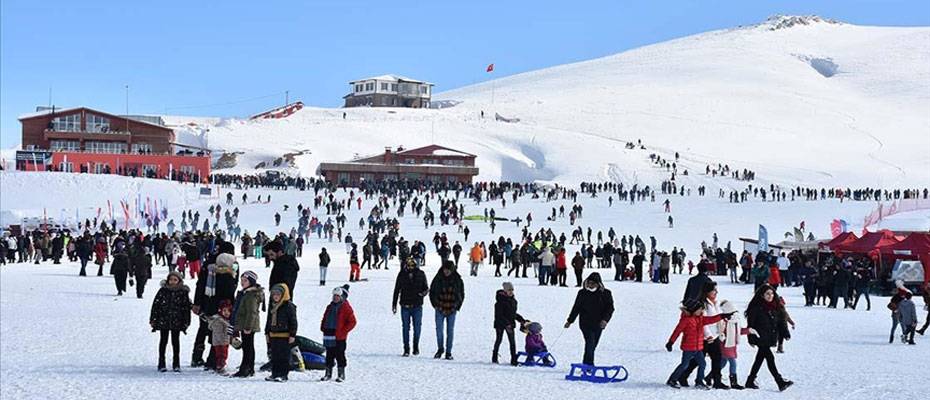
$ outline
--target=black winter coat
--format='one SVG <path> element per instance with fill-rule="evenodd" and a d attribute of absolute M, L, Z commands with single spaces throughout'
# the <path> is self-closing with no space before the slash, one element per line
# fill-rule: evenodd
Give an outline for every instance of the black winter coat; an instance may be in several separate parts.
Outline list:
<path fill-rule="evenodd" d="M 113 275 L 120 273 L 127 273 L 130 268 L 130 263 L 128 255 L 124 253 L 118 253 L 114 255 L 110 270 L 110 274 Z"/>
<path fill-rule="evenodd" d="M 268 312 L 265 330 L 266 334 L 279 333 L 288 333 L 288 337 L 296 337 L 298 325 L 296 313 L 296 306 L 290 301 L 288 301 L 279 307 L 277 313 L 276 324 L 272 324 L 273 306 Z"/>
<path fill-rule="evenodd" d="M 429 293 L 429 288 L 425 274 L 422 270 L 418 269 L 409 270 L 403 269 L 398 274 L 396 278 L 392 299 L 392 308 L 397 306 L 398 302 L 401 306 L 414 307 L 422 306 L 424 296 Z"/>
<path fill-rule="evenodd" d="M 714 281 L 704 273 L 699 273 L 699 274 L 689 279 L 686 288 L 683 298 L 682 303 L 689 299 L 693 299 L 697 300 L 701 293 L 704 286 L 709 283 Z"/>
<path fill-rule="evenodd" d="M 447 278 L 440 270 L 434 277 L 430 286 L 429 294 L 431 303 L 434 308 L 447 315 L 459 310 L 463 304 L 465 295 L 464 290 L 464 284 L 460 275 L 453 271 Z"/>
<path fill-rule="evenodd" d="M 152 304 L 150 315 L 150 321 L 153 330 L 178 330 L 185 331 L 191 323 L 191 303 L 189 297 L 189 288 L 185 285 L 181 284 L 175 287 L 168 287 L 166 281 L 162 281 L 161 287 L 157 293 Z"/>
<path fill-rule="evenodd" d="M 195 289 L 194 300 L 194 305 L 200 306 L 201 315 L 217 315 L 219 303 L 223 300 L 227 300 L 232 303 L 234 302 L 237 285 L 237 278 L 231 273 L 215 273 L 215 294 L 211 297 L 205 295 L 208 272 L 204 270 L 199 274 Z"/>
<path fill-rule="evenodd" d="M 756 330 L 759 336 L 749 335 L 749 344 L 756 345 L 762 347 L 772 347 L 777 345 L 779 336 L 779 314 L 777 310 L 767 310 L 764 305 L 760 304 L 747 310 L 746 314 L 748 327 Z"/>
<path fill-rule="evenodd" d="M 146 280 L 151 278 L 152 272 L 152 261 L 151 256 L 140 251 L 133 256 L 130 260 L 131 267 L 130 270 L 130 276 L 134 276 L 138 280 Z"/>
<path fill-rule="evenodd" d="M 494 306 L 494 329 L 503 329 L 508 327 L 515 328 L 515 321 L 518 321 L 524 324 L 525 320 L 521 315 L 517 313 L 518 303 L 515 297 L 507 296 L 505 290 L 498 290 L 496 293 L 496 302 Z"/>
<path fill-rule="evenodd" d="M 279 283 L 283 283 L 287 285 L 291 295 L 293 295 L 299 269 L 299 265 L 294 257 L 290 255 L 282 255 L 274 260 L 274 265 L 271 272 L 269 280 L 269 288 Z"/>
<path fill-rule="evenodd" d="M 605 321 L 609 322 L 614 311 L 614 304 L 610 290 L 602 288 L 592 292 L 583 287 L 578 292 L 572 309 L 568 318 L 568 322 L 573 322 L 578 317 L 581 330 L 594 329 L 600 329 L 600 322 Z"/>

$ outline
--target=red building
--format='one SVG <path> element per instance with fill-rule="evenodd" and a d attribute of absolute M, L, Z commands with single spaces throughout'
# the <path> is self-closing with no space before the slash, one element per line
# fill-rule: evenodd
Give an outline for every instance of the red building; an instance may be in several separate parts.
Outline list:
<path fill-rule="evenodd" d="M 475 155 L 437 145 L 431 145 L 408 150 L 399 147 L 395 152 L 389 147 L 380 155 L 360 158 L 347 162 L 320 163 L 318 174 L 323 176 L 328 180 L 341 185 L 357 186 L 361 181 L 378 181 L 424 180 L 440 183 L 470 183 L 480 170 L 475 166 Z"/>
<path fill-rule="evenodd" d="M 190 181 L 206 181 L 210 172 L 210 153 L 204 149 L 191 150 L 188 146 L 175 145 L 175 135 L 172 129 L 158 124 L 122 117 L 83 107 L 78 108 L 42 110 L 20 118 L 22 125 L 22 151 L 17 152 L 16 165 L 17 170 L 49 170 L 71 172 L 115 174 Z M 176 147 L 185 148 L 176 152 Z"/>

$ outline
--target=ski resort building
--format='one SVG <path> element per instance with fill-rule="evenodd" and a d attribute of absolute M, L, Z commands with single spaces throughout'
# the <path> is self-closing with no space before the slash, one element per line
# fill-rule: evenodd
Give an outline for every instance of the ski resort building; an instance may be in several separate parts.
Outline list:
<path fill-rule="evenodd" d="M 16 169 L 27 171 L 54 171 L 113 174 L 187 181 L 206 181 L 210 172 L 210 155 L 208 150 L 176 144 L 174 130 L 151 120 L 143 120 L 125 116 L 119 116 L 83 107 L 63 109 L 47 109 L 43 107 L 35 113 L 20 117 L 22 128 L 22 150 L 16 153 Z"/>
<path fill-rule="evenodd" d="M 399 147 L 395 152 L 388 146 L 381 155 L 358 158 L 348 162 L 327 162 L 321 163 L 317 172 L 328 180 L 340 185 L 357 186 L 362 182 L 369 181 L 378 182 L 382 181 L 423 180 L 438 183 L 470 183 L 480 170 L 475 166 L 475 155 L 437 145 L 431 145 L 419 148 L 407 150 Z"/>
<path fill-rule="evenodd" d="M 395 75 L 383 75 L 349 82 L 351 92 L 344 97 L 346 107 L 395 107 L 418 108 L 429 108 L 433 84 L 428 82 L 417 80 Z"/>

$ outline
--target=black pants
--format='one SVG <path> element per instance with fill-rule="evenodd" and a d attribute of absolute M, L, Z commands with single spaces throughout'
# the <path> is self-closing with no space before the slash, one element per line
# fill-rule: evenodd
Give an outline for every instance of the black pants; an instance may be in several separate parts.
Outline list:
<path fill-rule="evenodd" d="M 816 287 L 814 283 L 805 283 L 803 287 L 804 289 L 804 293 L 806 305 L 810 306 L 814 305 L 814 303 L 816 296 Z"/>
<path fill-rule="evenodd" d="M 89 259 L 83 257 L 80 259 L 81 263 L 81 267 L 80 271 L 79 276 L 86 276 L 86 267 L 88 263 Z"/>
<path fill-rule="evenodd" d="M 766 346 L 766 347 L 759 346 L 749 375 L 749 381 L 754 381 L 760 369 L 763 362 L 765 362 L 769 371 L 775 379 L 776 383 L 782 383 L 782 378 L 777 369 L 775 362 L 774 355 L 772 352 L 771 347 Z"/>
<path fill-rule="evenodd" d="M 867 309 L 871 309 L 871 305 L 869 293 L 869 288 L 857 288 L 854 300 L 852 307 L 855 309 L 857 307 L 860 297 L 860 296 L 864 295 L 866 300 L 867 305 Z"/>
<path fill-rule="evenodd" d="M 493 360 L 496 361 L 498 360 L 498 354 L 500 345 L 501 345 L 504 333 L 506 333 L 507 338 L 509 343 L 510 359 L 511 364 L 514 364 L 516 361 L 516 348 L 515 343 L 514 328 L 495 328 L 496 334 L 493 351 Z"/>
<path fill-rule="evenodd" d="M 250 374 L 254 373 L 255 355 L 254 340 L 255 332 L 249 334 L 241 333 L 241 349 L 243 353 L 241 363 L 239 367 L 239 374 Z"/>
<path fill-rule="evenodd" d="M 661 269 L 660 267 L 659 271 L 659 275 L 660 275 L 659 281 L 666 284 L 669 283 L 669 270 L 667 269 Z"/>
<path fill-rule="evenodd" d="M 705 375 L 705 377 L 710 378 L 715 386 L 721 383 L 721 348 L 719 339 L 716 339 L 711 342 L 704 342 L 703 352 L 705 356 L 709 356 L 711 360 L 710 370 Z M 692 361 L 682 375 L 682 378 L 687 379 L 691 373 L 698 365 L 697 361 Z"/>
<path fill-rule="evenodd" d="M 615 273 L 614 280 L 616 281 L 620 281 L 624 279 L 624 269 L 621 265 L 616 265 L 615 268 Z"/>
<path fill-rule="evenodd" d="M 566 286 L 567 273 L 567 269 L 561 269 L 557 270 L 557 276 L 558 284 L 561 286 Z"/>
<path fill-rule="evenodd" d="M 930 324 L 930 311 L 928 311 L 927 316 L 925 319 L 925 322 L 923 326 L 919 329 L 921 332 L 925 332 Z"/>
<path fill-rule="evenodd" d="M 582 279 L 583 269 L 574 269 L 574 272 L 576 280 L 576 287 L 581 287 L 582 285 Z"/>
<path fill-rule="evenodd" d="M 203 352 L 206 348 L 204 342 L 205 340 L 210 346 L 210 350 L 204 366 L 213 367 L 215 363 L 214 354 L 212 347 L 212 336 L 210 331 L 206 322 L 199 320 L 199 326 L 196 334 L 192 356 L 192 361 L 202 361 Z"/>
<path fill-rule="evenodd" d="M 114 275 L 115 282 L 119 295 L 126 291 L 127 272 L 116 272 Z"/>
<path fill-rule="evenodd" d="M 501 264 L 497 263 L 495 263 L 496 268 L 495 271 L 495 277 L 499 277 L 502 276 L 500 269 L 501 268 Z"/>
<path fill-rule="evenodd" d="M 519 274 L 519 269 L 520 265 L 511 263 L 511 266 L 507 273 L 508 278 L 513 272 L 514 276 L 519 278 L 520 272 Z"/>
<path fill-rule="evenodd" d="M 585 343 L 584 348 L 583 363 L 589 365 L 594 365 L 594 354 L 603 330 L 599 328 L 582 328 L 582 332 Z"/>
<path fill-rule="evenodd" d="M 271 338 L 269 345 L 272 368 L 272 377 L 276 377 L 287 378 L 290 367 L 289 363 L 290 357 L 290 350 L 291 346 L 288 342 L 288 338 Z M 327 359 L 331 350 L 327 347 Z"/>
<path fill-rule="evenodd" d="M 137 296 L 138 298 L 142 298 L 147 280 L 147 279 L 142 278 L 138 278 L 136 282 L 136 290 Z"/>
<path fill-rule="evenodd" d="M 638 282 L 642 282 L 643 272 L 643 268 L 640 264 L 640 266 L 636 266 L 635 271 L 635 281 Z"/>
<path fill-rule="evenodd" d="M 170 332 L 173 359 L 172 368 L 180 368 L 180 358 L 179 354 L 180 350 L 179 336 L 180 332 L 179 330 L 172 330 L 162 329 L 160 332 L 158 368 L 164 368 L 166 364 L 165 354 Z"/>
<path fill-rule="evenodd" d="M 345 355 L 346 347 L 346 340 L 336 340 L 332 347 L 326 347 L 326 367 L 331 369 L 334 365 L 338 365 L 339 368 L 346 368 L 346 359 Z"/>

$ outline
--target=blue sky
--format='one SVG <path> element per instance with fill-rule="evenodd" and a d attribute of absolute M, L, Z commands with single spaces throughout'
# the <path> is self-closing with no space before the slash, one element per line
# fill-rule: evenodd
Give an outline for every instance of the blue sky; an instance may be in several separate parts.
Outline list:
<path fill-rule="evenodd" d="M 608 55 L 648 44 L 710 30 L 757 23 L 774 14 L 814 14 L 862 25 L 930 26 L 930 1 L 746 1 L 455 1 L 201 1 L 117 1 L 3 0 L 0 4 L 0 147 L 8 148 L 20 142 L 19 116 L 49 102 L 49 88 L 56 106 L 85 106 L 115 113 L 124 113 L 126 84 L 130 86 L 130 113 L 165 113 L 187 115 L 244 116 L 284 103 L 284 91 L 310 105 L 337 107 L 348 90 L 348 80 L 391 72 L 435 82 L 437 92 L 520 72 Z M 484 73 L 486 64 L 495 63 L 494 74 Z"/>

